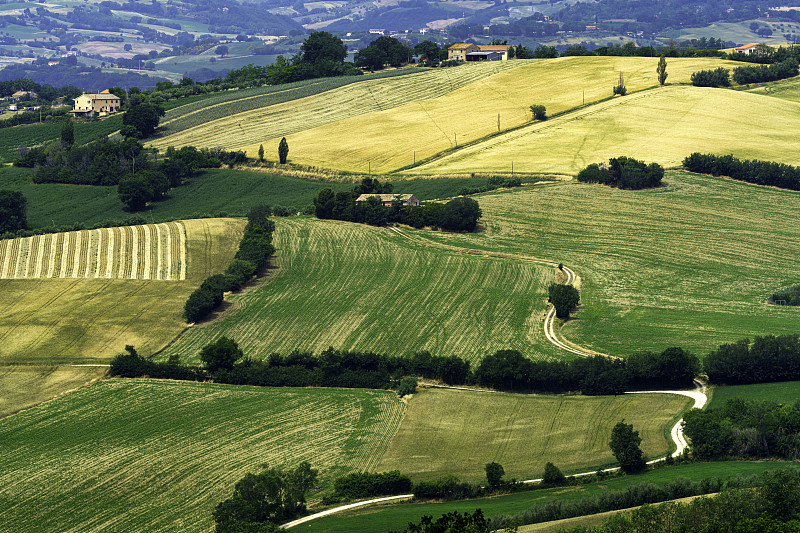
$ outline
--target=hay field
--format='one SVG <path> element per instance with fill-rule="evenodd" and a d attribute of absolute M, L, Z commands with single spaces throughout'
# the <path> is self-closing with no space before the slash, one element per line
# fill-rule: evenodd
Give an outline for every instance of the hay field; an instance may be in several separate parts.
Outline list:
<path fill-rule="evenodd" d="M 749 93 L 774 97 L 800 103 L 800 78 L 797 77 L 770 83 L 767 83 L 757 87 L 748 90 Z"/>
<path fill-rule="evenodd" d="M 60 271 L 79 276 L 70 278 L 0 279 L 0 362 L 105 362 L 130 343 L 145 355 L 162 348 L 186 326 L 182 316 L 185 299 L 209 275 L 223 271 L 237 249 L 244 222 L 230 219 L 201 219 L 182 222 L 185 232 L 185 267 L 171 261 L 157 261 L 159 246 L 151 239 L 149 251 L 140 242 L 123 256 L 105 253 L 93 254 L 75 254 L 76 250 L 90 248 L 76 246 L 77 232 L 50 236 L 66 245 L 59 248 L 37 247 L 51 254 L 51 258 L 25 262 L 25 272 L 41 275 L 48 272 L 51 265 L 59 265 Z M 85 274 L 122 272 L 129 278 L 138 264 L 136 279 L 91 278 Z M 143 227 L 120 229 L 121 233 L 131 232 L 126 243 L 133 244 L 131 234 L 147 232 Z M 21 249 L 22 239 L 5 242 L 4 250 Z M 168 273 L 174 281 L 156 279 L 155 273 Z M 160 241 L 162 258 L 167 245 Z M 14 270 L 4 267 L 4 273 Z M 99 270 L 96 259 L 100 256 Z M 4 259 L 2 265 L 11 264 Z"/>
<path fill-rule="evenodd" d="M 323 488 L 329 489 L 333 478 L 350 472 L 373 469 L 400 422 L 404 406 L 391 391 L 331 389 L 277 389 L 149 380 L 108 380 L 0 421 L 0 503 L 5 531 L 196 531 L 213 532 L 211 513 L 215 505 L 231 495 L 235 483 L 246 473 L 259 471 L 263 464 L 291 467 L 306 460 L 319 469 Z"/>
<path fill-rule="evenodd" d="M 416 100 L 396 108 L 340 120 L 312 129 L 305 128 L 287 137 L 290 148 L 289 158 L 294 162 L 351 171 L 365 171 L 371 166 L 372 171 L 386 172 L 410 165 L 444 150 L 465 144 L 498 132 L 498 116 L 502 130 L 528 123 L 531 118 L 529 107 L 533 104 L 544 104 L 551 115 L 608 98 L 622 71 L 628 91 L 636 91 L 657 85 L 656 69 L 658 58 L 618 57 L 565 57 L 546 61 L 519 61 L 521 66 L 478 80 L 434 99 Z M 734 63 L 710 58 L 694 59 L 677 58 L 668 61 L 669 83 L 688 83 L 692 72 Z M 516 145 L 516 150 L 534 158 L 542 151 L 537 141 L 523 141 Z M 266 142 L 264 146 L 277 146 L 277 137 Z M 253 154 L 259 145 L 255 144 L 246 148 Z M 497 139 L 489 139 L 488 146 L 494 146 Z M 467 172 L 484 169 L 469 167 Z M 501 169 L 510 171 L 510 164 Z"/>
<path fill-rule="evenodd" d="M 555 278 L 557 269 L 517 261 L 471 256 L 431 249 L 385 229 L 344 222 L 303 218 L 275 220 L 276 267 L 257 288 L 230 297 L 232 305 L 219 320 L 191 328 L 159 356 L 162 360 L 175 353 L 185 361 L 196 361 L 201 348 L 221 335 L 233 337 L 248 356 L 265 357 L 274 352 L 287 354 L 296 349 L 318 352 L 330 347 L 403 355 L 426 349 L 437 355 L 454 354 L 475 361 L 501 348 L 517 349 L 533 358 L 561 356 L 544 338 L 542 323 L 546 309 L 546 288 Z"/>
<path fill-rule="evenodd" d="M 675 416 L 691 404 L 686 398 L 665 394 L 592 397 L 574 396 L 541 396 L 498 394 L 437 389 L 426 389 L 412 397 L 398 432 L 377 467 L 379 471 L 399 469 L 417 479 L 429 479 L 452 473 L 463 480 L 478 481 L 485 479 L 484 466 L 493 460 L 503 465 L 507 478 L 528 479 L 541 477 L 546 462 L 552 462 L 565 472 L 592 470 L 602 465 L 612 465 L 615 461 L 608 447 L 612 427 L 623 418 L 637 429 L 642 437 L 642 449 L 651 459 L 670 451 L 665 431 Z"/>
<path fill-rule="evenodd" d="M 568 340 L 599 352 L 623 356 L 639 350 L 659 350 L 679 344 L 701 356 L 722 344 L 757 335 L 796 333 L 800 309 L 767 305 L 766 300 L 775 289 L 797 283 L 796 257 L 800 246 L 800 194 L 793 192 L 682 172 L 667 172 L 664 187 L 645 191 L 624 191 L 593 184 L 567 183 L 479 196 L 486 232 L 478 234 L 455 234 L 415 232 L 416 236 L 459 246 L 531 255 L 563 262 L 582 276 L 582 303 L 576 320 L 570 321 L 561 332 Z"/>
<path fill-rule="evenodd" d="M 365 75 L 362 81 L 311 95 L 303 94 L 302 91 L 315 92 L 314 86 L 323 83 L 298 85 L 298 89 L 287 88 L 286 93 L 296 92 L 301 98 L 271 105 L 271 101 L 282 101 L 281 91 L 273 91 L 274 95 L 252 96 L 258 107 L 246 99 L 225 104 L 218 115 L 209 115 L 213 110 L 199 112 L 181 120 L 193 120 L 193 127 L 186 129 L 181 125 L 177 133 L 156 139 L 151 144 L 158 147 L 193 145 L 199 147 L 221 146 L 227 149 L 246 149 L 252 157 L 257 153 L 259 144 L 264 143 L 269 158 L 276 159 L 277 141 L 274 145 L 275 155 L 269 148 L 269 140 L 351 117 L 401 106 L 407 103 L 437 97 L 503 70 L 517 68 L 528 62 L 514 62 L 509 61 L 467 65 L 463 67 L 420 71 L 422 72 L 374 79 Z M 335 78 L 324 83 L 334 85 L 338 82 Z"/>
<path fill-rule="evenodd" d="M 667 166 L 679 166 L 685 156 L 697 151 L 776 161 L 792 164 L 800 164 L 800 157 L 796 150 L 796 132 L 800 127 L 800 103 L 740 91 L 686 86 L 671 86 L 614 99 L 469 146 L 409 171 L 415 173 L 427 173 L 477 171 L 486 172 L 510 171 L 512 161 L 517 172 L 550 172 L 574 174 L 589 164 L 607 161 L 611 157 L 625 155 Z"/>
<path fill-rule="evenodd" d="M 105 367 L 47 366 L 9 365 L 0 367 L 0 418 L 7 416 L 20 410 L 25 409 L 87 384 L 104 376 L 107 370 Z"/>

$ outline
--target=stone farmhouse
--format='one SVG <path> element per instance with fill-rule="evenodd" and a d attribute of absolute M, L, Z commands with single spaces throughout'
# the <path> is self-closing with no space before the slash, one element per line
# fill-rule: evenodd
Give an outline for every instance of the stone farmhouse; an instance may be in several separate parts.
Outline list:
<path fill-rule="evenodd" d="M 456 43 L 448 48 L 448 60 L 467 61 L 504 61 L 509 59 L 509 50 L 513 47 L 510 45 L 478 45 L 471 43 Z"/>
<path fill-rule="evenodd" d="M 420 203 L 418 199 L 414 195 L 408 194 L 361 194 L 356 200 L 356 202 L 364 202 L 374 197 L 379 199 L 383 206 L 390 207 L 395 200 L 400 200 L 404 206 L 418 206 Z"/>
<path fill-rule="evenodd" d="M 86 93 L 75 99 L 73 110 L 69 111 L 75 116 L 86 116 L 88 117 L 96 115 L 102 116 L 119 111 L 121 107 L 121 101 L 119 97 L 107 91 L 98 94 Z"/>

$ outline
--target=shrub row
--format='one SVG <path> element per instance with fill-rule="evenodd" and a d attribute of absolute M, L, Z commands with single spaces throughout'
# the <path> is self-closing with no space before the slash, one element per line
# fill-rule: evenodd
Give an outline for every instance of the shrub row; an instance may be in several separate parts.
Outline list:
<path fill-rule="evenodd" d="M 266 265 L 270 256 L 275 252 L 272 243 L 272 233 L 274 229 L 274 223 L 267 219 L 260 220 L 256 222 L 251 219 L 247 226 L 234 259 L 228 266 L 224 274 L 215 274 L 204 280 L 200 287 L 190 295 L 184 307 L 184 316 L 188 322 L 197 322 L 209 316 L 223 301 L 225 292 L 238 290 L 251 278 L 263 269 Z"/>
<path fill-rule="evenodd" d="M 694 86 L 703 87 L 730 87 L 730 70 L 720 66 L 719 68 L 711 70 L 703 70 L 695 72 L 691 75 L 691 81 Z"/>
<path fill-rule="evenodd" d="M 748 338 L 735 343 L 722 345 L 707 356 L 704 362 L 705 370 L 712 384 L 728 384 L 726 385 L 800 380 L 800 334 L 773 336 L 756 336 L 752 344 Z"/>
<path fill-rule="evenodd" d="M 775 293 L 770 297 L 769 302 L 775 304 L 779 302 L 785 305 L 794 306 L 800 306 L 800 284 Z"/>
<path fill-rule="evenodd" d="M 733 179 L 761 185 L 767 185 L 792 190 L 800 190 L 800 168 L 780 163 L 756 160 L 741 160 L 731 155 L 721 156 L 710 154 L 693 153 L 684 159 L 683 164 L 684 168 L 689 171 L 717 176 L 727 176 Z"/>
<path fill-rule="evenodd" d="M 336 479 L 334 483 L 334 495 L 344 498 L 351 499 L 390 495 L 408 494 L 412 489 L 412 481 L 407 475 L 403 475 L 397 470 L 379 473 L 354 473 Z"/>
<path fill-rule="evenodd" d="M 746 488 L 756 486 L 764 476 L 752 476 L 748 478 L 733 478 L 726 480 L 715 478 L 706 478 L 699 482 L 693 482 L 686 478 L 676 478 L 664 486 L 659 486 L 649 482 L 638 483 L 619 491 L 603 491 L 594 495 L 585 496 L 578 500 L 570 500 L 552 499 L 513 516 L 503 515 L 496 516 L 491 519 L 491 530 L 503 529 L 515 523 L 519 525 L 539 523 L 594 514 L 703 494 L 709 494 L 735 488 Z"/>
<path fill-rule="evenodd" d="M 796 76 L 800 73 L 800 65 L 796 59 L 791 58 L 785 61 L 768 65 L 763 65 L 742 67 L 738 67 L 733 70 L 733 80 L 740 85 L 755 83 L 769 82 L 788 78 Z"/>
<path fill-rule="evenodd" d="M 591 164 L 578 173 L 577 178 L 579 182 L 599 183 L 623 189 L 640 189 L 656 187 L 660 185 L 664 174 L 664 169 L 656 163 L 647 164 L 632 158 L 622 156 L 618 158 L 611 158 L 608 165 Z"/>

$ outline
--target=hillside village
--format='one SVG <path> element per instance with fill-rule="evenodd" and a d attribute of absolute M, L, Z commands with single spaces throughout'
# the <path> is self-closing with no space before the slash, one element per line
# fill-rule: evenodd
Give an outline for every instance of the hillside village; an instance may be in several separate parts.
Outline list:
<path fill-rule="evenodd" d="M 464 531 L 800 531 L 800 285 L 795 264 L 800 246 L 800 165 L 795 134 L 800 124 L 800 52 L 794 38 L 800 8 L 746 3 L 636 2 L 548 3 L 343 2 L 239 4 L 175 2 L 6 5 L 0 46 L 36 48 L 30 67 L 10 63 L 0 84 L 0 511 L 4 531 L 309 531 L 313 532 Z"/>

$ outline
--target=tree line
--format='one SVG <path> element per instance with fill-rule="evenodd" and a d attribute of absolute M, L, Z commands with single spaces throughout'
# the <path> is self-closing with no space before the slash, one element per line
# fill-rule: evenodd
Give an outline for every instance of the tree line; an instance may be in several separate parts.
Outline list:
<path fill-rule="evenodd" d="M 238 290 L 255 275 L 263 270 L 266 266 L 270 256 L 275 252 L 272 243 L 272 234 L 274 230 L 274 223 L 269 219 L 270 211 L 268 206 L 262 205 L 253 207 L 248 214 L 248 222 L 246 226 L 236 254 L 224 273 L 213 275 L 205 279 L 199 288 L 192 293 L 187 300 L 184 307 L 184 316 L 189 323 L 197 322 L 205 318 L 213 312 L 223 301 L 225 292 Z"/>
<path fill-rule="evenodd" d="M 617 158 L 611 158 L 608 165 L 591 164 L 579 172 L 577 176 L 578 182 L 599 183 L 618 188 L 635 190 L 660 186 L 664 173 L 663 167 L 656 163 L 647 164 L 643 162 L 629 157 L 622 156 Z"/>
<path fill-rule="evenodd" d="M 734 343 L 720 345 L 718 349 L 709 353 L 704 362 L 704 367 L 711 383 L 718 385 L 728 385 L 773 382 L 800 380 L 800 334 L 780 335 L 756 336 L 752 342 L 747 338 Z"/>
<path fill-rule="evenodd" d="M 392 183 L 381 184 L 377 179 L 365 178 L 351 191 L 342 191 L 335 193 L 329 188 L 322 189 L 313 200 L 316 218 L 341 220 L 379 226 L 395 223 L 407 224 L 416 228 L 428 227 L 445 229 L 451 231 L 473 231 L 481 214 L 478 202 L 471 198 L 459 197 L 444 203 L 423 203 L 417 206 L 405 205 L 399 197 L 394 198 L 390 206 L 384 206 L 380 198 L 376 196 L 371 197 L 364 201 L 356 201 L 363 194 L 392 194 Z"/>
<path fill-rule="evenodd" d="M 702 154 L 695 152 L 683 159 L 683 167 L 688 171 L 719 176 L 726 176 L 736 180 L 762 185 L 772 186 L 792 190 L 800 190 L 800 168 L 781 163 L 757 160 L 741 160 L 731 155 L 720 156 L 711 154 Z"/>
<path fill-rule="evenodd" d="M 790 58 L 784 61 L 776 63 L 734 68 L 732 77 L 735 82 L 741 85 L 753 83 L 759 83 L 775 81 L 796 76 L 800 73 L 800 64 L 796 58 Z"/>

